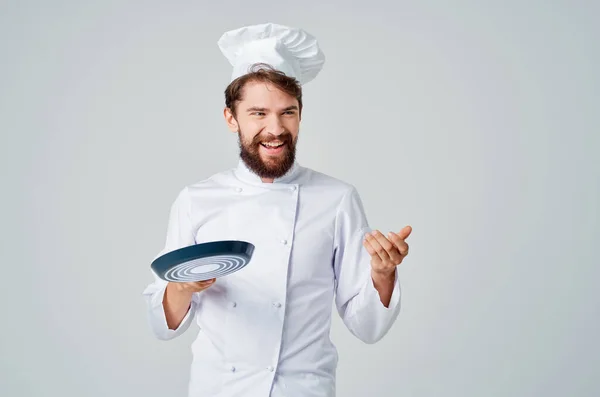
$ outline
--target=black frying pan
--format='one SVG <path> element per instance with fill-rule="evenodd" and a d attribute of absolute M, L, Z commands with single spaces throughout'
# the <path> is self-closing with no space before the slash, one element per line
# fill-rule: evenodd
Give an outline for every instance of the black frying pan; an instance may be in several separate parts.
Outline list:
<path fill-rule="evenodd" d="M 162 255 L 154 260 L 151 265 L 152 270 L 163 280 L 173 282 L 194 282 L 207 280 L 224 276 L 235 272 L 243 268 L 250 262 L 254 249 L 254 245 L 246 241 L 226 240 L 196 244 L 181 248 Z"/>

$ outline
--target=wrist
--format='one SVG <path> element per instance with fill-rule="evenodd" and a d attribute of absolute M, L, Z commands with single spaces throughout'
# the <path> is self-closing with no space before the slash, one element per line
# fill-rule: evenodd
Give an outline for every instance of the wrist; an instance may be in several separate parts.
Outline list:
<path fill-rule="evenodd" d="M 395 268 L 391 270 L 378 270 L 372 269 L 371 271 L 371 275 L 374 281 L 383 282 L 394 282 L 395 280 L 395 276 L 396 270 Z"/>

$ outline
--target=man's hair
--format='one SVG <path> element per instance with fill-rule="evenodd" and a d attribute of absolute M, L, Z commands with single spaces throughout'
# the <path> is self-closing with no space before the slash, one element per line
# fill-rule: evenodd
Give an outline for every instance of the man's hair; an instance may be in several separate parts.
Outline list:
<path fill-rule="evenodd" d="M 247 82 L 261 82 L 270 83 L 284 92 L 296 98 L 299 104 L 299 114 L 302 110 L 302 88 L 297 79 L 287 76 L 282 72 L 275 69 L 269 65 L 261 63 L 257 63 L 252 66 L 250 73 L 241 76 L 231 82 L 227 87 L 225 91 L 225 106 L 230 109 L 235 118 L 236 115 L 236 104 L 243 99 L 243 90 Z"/>

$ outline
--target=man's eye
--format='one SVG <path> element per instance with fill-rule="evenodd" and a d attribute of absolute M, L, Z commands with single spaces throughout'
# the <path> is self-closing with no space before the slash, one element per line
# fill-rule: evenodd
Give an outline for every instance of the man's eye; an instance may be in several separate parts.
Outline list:
<path fill-rule="evenodd" d="M 263 112 L 255 112 L 253 113 L 252 114 L 252 115 L 261 116 L 265 115 L 264 114 Z"/>

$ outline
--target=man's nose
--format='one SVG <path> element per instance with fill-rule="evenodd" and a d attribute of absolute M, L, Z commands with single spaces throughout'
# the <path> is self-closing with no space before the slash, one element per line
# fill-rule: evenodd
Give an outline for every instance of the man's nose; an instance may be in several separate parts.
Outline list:
<path fill-rule="evenodd" d="M 275 115 L 274 115 L 269 118 L 269 121 L 267 127 L 267 131 L 268 133 L 273 135 L 278 136 L 285 132 L 285 129 L 281 120 L 279 116 Z"/>

